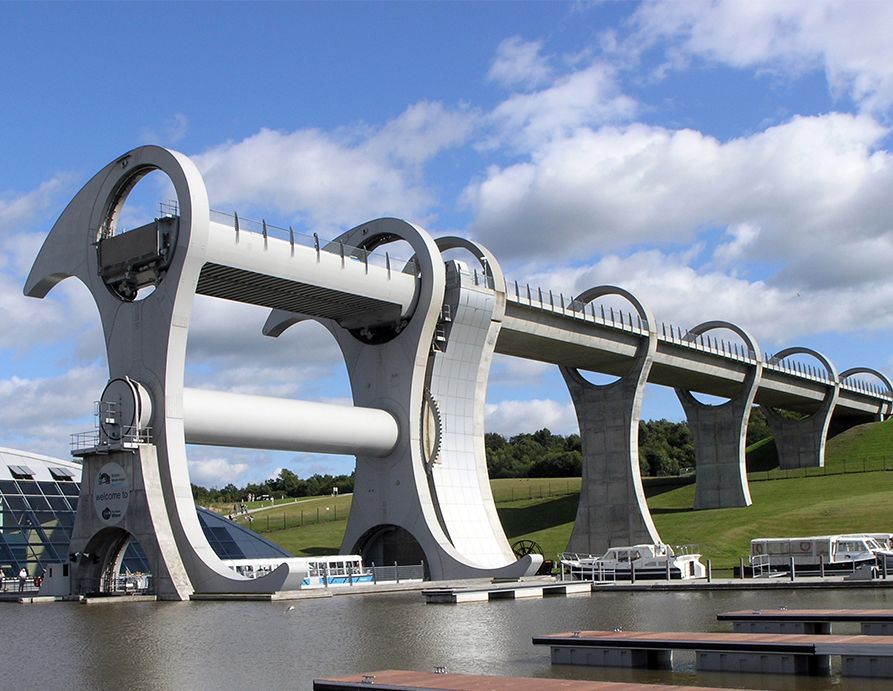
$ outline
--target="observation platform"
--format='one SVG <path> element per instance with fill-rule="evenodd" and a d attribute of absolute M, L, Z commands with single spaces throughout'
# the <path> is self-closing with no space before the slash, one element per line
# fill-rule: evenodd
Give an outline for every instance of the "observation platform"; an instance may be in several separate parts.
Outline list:
<path fill-rule="evenodd" d="M 347 690 L 366 691 L 370 688 L 395 691 L 430 690 L 453 691 L 696 691 L 720 691 L 714 687 L 640 684 L 636 683 L 540 678 L 462 674 L 449 674 L 445 672 L 424 672 L 397 670 L 385 670 L 342 677 L 317 679 L 313 681 L 313 691 L 342 691 Z"/>
<path fill-rule="evenodd" d="M 740 673 L 795 674 L 825 676 L 831 673 L 831 655 L 841 656 L 841 676 L 893 678 L 893 636 L 852 635 L 848 636 L 744 633 L 585 631 L 577 631 L 533 637 L 533 645 L 550 645 L 552 664 L 671 669 L 673 650 L 695 650 L 697 669 L 703 671 L 726 671 Z"/>
<path fill-rule="evenodd" d="M 862 635 L 893 635 L 893 609 L 766 609 L 764 610 L 746 610 L 726 612 L 717 615 L 718 621 L 731 621 L 735 632 L 769 633 L 831 634 L 833 623 L 859 623 Z"/>

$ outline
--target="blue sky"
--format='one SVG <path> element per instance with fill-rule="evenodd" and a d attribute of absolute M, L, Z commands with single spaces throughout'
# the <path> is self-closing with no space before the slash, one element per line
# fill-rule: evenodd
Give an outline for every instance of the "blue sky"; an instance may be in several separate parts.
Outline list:
<path fill-rule="evenodd" d="M 213 207 L 330 237 L 367 219 L 389 214 L 418 222 L 435 235 L 462 233 L 492 248 L 509 277 L 571 295 L 603 283 L 622 285 L 650 305 L 657 319 L 687 327 L 711 319 L 729 319 L 748 329 L 767 352 L 798 344 L 824 351 L 841 370 L 858 365 L 893 373 L 889 344 L 893 329 L 893 167 L 890 130 L 893 101 L 893 4 L 867 1 L 689 2 L 4 3 L 0 5 L 0 138 L 0 305 L 7 326 L 0 335 L 0 445 L 65 457 L 69 433 L 86 429 L 107 376 L 98 320 L 86 290 L 68 281 L 43 302 L 23 298 L 20 287 L 48 228 L 83 183 L 115 156 L 144 143 L 166 145 L 192 156 L 203 172 Z M 347 403 L 350 394 L 335 343 L 320 328 L 305 324 L 277 342 L 258 335 L 264 312 L 205 299 L 190 332 L 188 385 Z M 563 434 L 577 429 L 569 397 L 555 368 L 497 357 L 491 374 L 486 427 L 509 435 L 546 426 Z M 191 447 L 192 478 L 210 486 L 264 479 L 285 465 L 300 474 L 351 471 L 352 458 Z M 649 386 L 643 415 L 681 419 L 681 409 L 670 391 Z M 148 180 L 128 210 L 134 218 L 152 215 L 150 200 L 164 192 Z"/>

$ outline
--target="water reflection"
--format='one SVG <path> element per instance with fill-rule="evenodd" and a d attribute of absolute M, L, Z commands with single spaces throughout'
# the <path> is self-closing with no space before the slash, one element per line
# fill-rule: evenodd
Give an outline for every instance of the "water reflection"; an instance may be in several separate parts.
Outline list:
<path fill-rule="evenodd" d="M 279 688 L 311 689 L 312 678 L 392 668 L 431 670 L 437 665 L 456 672 L 781 689 L 888 689 L 890 682 L 758 675 L 695 674 L 693 654 L 677 655 L 675 672 L 551 666 L 547 648 L 531 646 L 532 635 L 580 629 L 675 630 L 730 630 L 714 618 L 719 611 L 752 608 L 890 608 L 886 590 L 858 591 L 805 591 L 670 593 L 599 593 L 592 595 L 454 605 L 426 605 L 418 592 L 373 596 L 343 596 L 292 603 L 178 603 L 99 605 L 62 604 L 38 606 L 0 604 L 4 649 L 0 662 L 0 679 L 10 688 L 182 689 Z"/>

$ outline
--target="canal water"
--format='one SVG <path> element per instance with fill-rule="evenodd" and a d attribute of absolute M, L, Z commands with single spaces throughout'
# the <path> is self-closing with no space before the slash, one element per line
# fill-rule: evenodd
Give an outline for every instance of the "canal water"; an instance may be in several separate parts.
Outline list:
<path fill-rule="evenodd" d="M 0 602 L 0 687 L 13 689 L 310 689 L 314 678 L 396 668 L 428 671 L 441 666 L 452 672 L 721 686 L 757 689 L 891 689 L 890 680 L 843 679 L 835 673 L 831 678 L 695 673 L 693 653 L 676 654 L 675 672 L 560 666 L 550 665 L 548 648 L 531 645 L 533 635 L 585 629 L 726 631 L 731 627 L 714 619 L 717 613 L 728 610 L 766 608 L 893 608 L 893 591 L 882 590 L 812 591 L 607 592 L 539 600 L 499 601 L 453 605 L 427 605 L 419 592 L 346 596 L 290 602 L 125 603 L 87 606 L 75 603 L 27 605 Z M 857 632 L 855 628 L 835 626 L 835 633 Z"/>

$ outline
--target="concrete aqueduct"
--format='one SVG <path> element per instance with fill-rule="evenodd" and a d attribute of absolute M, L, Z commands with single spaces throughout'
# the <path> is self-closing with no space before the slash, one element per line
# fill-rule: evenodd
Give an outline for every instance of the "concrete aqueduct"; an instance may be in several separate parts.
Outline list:
<path fill-rule="evenodd" d="M 203 537 L 191 499 L 186 443 L 356 454 L 356 488 L 342 549 L 378 563 L 424 561 L 432 579 L 523 575 L 537 570 L 541 556 L 514 557 L 499 521 L 488 481 L 483 442 L 486 386 L 493 352 L 557 364 L 567 383 L 580 425 L 584 459 L 583 488 L 569 550 L 598 553 L 611 545 L 660 541 L 642 494 L 636 431 L 646 381 L 675 388 L 694 431 L 697 467 L 696 507 L 747 506 L 750 502 L 744 463 L 744 434 L 752 403 L 806 414 L 798 422 L 770 413 L 783 467 L 821 466 L 828 425 L 844 426 L 888 416 L 893 408 L 893 385 L 883 374 L 865 367 L 838 373 L 831 361 L 808 349 L 792 348 L 768 358 L 745 330 L 723 321 L 707 322 L 685 331 L 659 323 L 634 295 L 618 287 L 596 287 L 573 299 L 505 280 L 496 257 L 478 243 L 458 237 L 433 238 L 419 226 L 394 218 L 360 224 L 329 243 L 210 211 L 203 180 L 191 160 L 176 152 L 147 145 L 119 157 L 94 176 L 73 199 L 48 235 L 27 279 L 25 294 L 41 298 L 66 277 L 77 277 L 88 287 L 97 305 L 106 339 L 109 379 L 101 395 L 98 431 L 79 444 L 84 466 L 80 505 L 70 550 L 95 556 L 73 565 L 74 591 L 98 590 L 104 574 L 115 568 L 129 539 L 137 538 L 148 555 L 158 596 L 180 600 L 195 592 L 271 592 L 295 587 L 300 577 L 284 565 L 266 577 L 248 581 L 223 566 Z M 339 406 L 184 387 L 186 343 L 196 293 L 247 303 L 271 310 L 264 331 L 277 338 L 299 320 L 315 319 L 334 335 L 346 363 L 355 405 Z M 126 233 L 116 231 L 126 197 L 141 178 L 157 169 L 170 177 L 178 199 L 177 211 Z M 407 242 L 415 256 L 398 265 L 385 250 L 394 240 Z M 618 376 L 614 383 L 602 386 L 589 383 L 580 369 Z M 604 308 L 604 297 L 628 301 L 631 313 Z M 692 392 L 728 398 L 723 405 L 706 406 Z M 468 260 L 443 260 L 447 250 L 464 252 Z M 710 336 L 718 330 L 736 335 L 731 342 Z M 805 366 L 796 356 L 807 354 L 821 367 Z"/>

